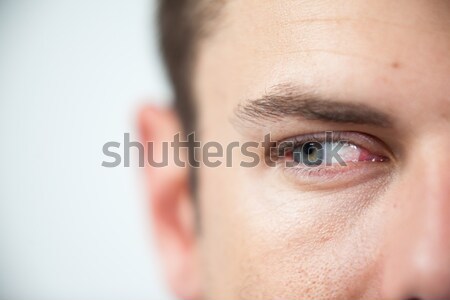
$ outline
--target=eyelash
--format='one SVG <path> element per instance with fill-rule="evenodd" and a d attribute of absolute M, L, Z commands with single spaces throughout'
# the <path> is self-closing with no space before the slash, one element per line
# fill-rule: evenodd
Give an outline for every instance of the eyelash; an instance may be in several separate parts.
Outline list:
<path fill-rule="evenodd" d="M 315 177 L 340 175 L 346 172 L 352 171 L 364 164 L 367 168 L 367 163 L 385 163 L 389 161 L 389 157 L 385 155 L 386 150 L 380 141 L 374 137 L 367 134 L 356 132 L 347 132 L 342 131 L 338 132 L 315 133 L 303 135 L 281 141 L 272 146 L 269 155 L 271 160 L 276 162 L 279 165 L 283 164 L 285 169 L 297 176 L 306 177 Z M 294 162 L 294 150 L 299 148 L 303 149 L 304 146 L 309 143 L 315 143 L 321 145 L 329 142 L 342 144 L 351 148 L 353 150 L 357 148 L 359 152 L 358 160 L 349 162 L 345 162 L 345 166 L 333 164 L 324 166 L 322 163 L 308 166 L 303 163 L 297 163 L 292 166 L 287 167 L 286 164 L 289 161 L 285 158 L 291 158 L 290 162 Z M 331 137 L 331 141 L 326 139 Z M 364 159 L 360 160 L 362 155 Z"/>

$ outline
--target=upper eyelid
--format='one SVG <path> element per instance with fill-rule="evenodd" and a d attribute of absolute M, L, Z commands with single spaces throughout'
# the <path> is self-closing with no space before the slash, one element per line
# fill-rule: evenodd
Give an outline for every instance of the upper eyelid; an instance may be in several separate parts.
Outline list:
<path fill-rule="evenodd" d="M 285 139 L 277 143 L 277 145 L 274 149 L 275 153 L 270 154 L 276 154 L 277 157 L 282 156 L 286 154 L 286 150 L 290 148 L 292 149 L 308 142 L 326 142 L 326 133 L 322 132 L 320 133 L 314 133 L 296 136 L 296 137 Z M 335 132 L 330 132 L 333 136 L 333 142 L 341 142 L 350 143 L 360 147 L 358 144 L 349 142 L 349 139 L 341 139 L 343 131 L 339 131 Z"/>
<path fill-rule="evenodd" d="M 327 134 L 331 134 L 333 141 L 344 141 L 342 138 L 343 134 L 346 133 L 350 134 L 354 132 L 336 131 L 324 131 L 326 132 L 313 133 L 300 135 L 290 138 L 282 140 L 280 143 L 288 141 L 298 142 L 298 143 L 311 141 L 320 142 L 325 140 Z"/>

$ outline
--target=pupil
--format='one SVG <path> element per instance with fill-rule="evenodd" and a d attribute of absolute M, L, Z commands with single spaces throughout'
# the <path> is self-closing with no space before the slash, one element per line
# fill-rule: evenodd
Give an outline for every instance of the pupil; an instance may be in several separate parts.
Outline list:
<path fill-rule="evenodd" d="M 317 149 L 312 147 L 308 147 L 310 148 L 307 147 L 307 154 L 309 156 L 316 154 L 317 154 Z"/>

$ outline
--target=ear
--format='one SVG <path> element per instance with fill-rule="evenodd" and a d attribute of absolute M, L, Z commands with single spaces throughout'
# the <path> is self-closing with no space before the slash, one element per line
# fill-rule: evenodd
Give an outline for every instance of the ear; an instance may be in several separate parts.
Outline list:
<path fill-rule="evenodd" d="M 168 161 L 168 165 L 163 167 L 152 167 L 147 161 L 145 169 L 146 177 L 146 183 L 148 187 L 157 245 L 162 255 L 163 265 L 171 287 L 178 297 L 182 299 L 201 299 L 200 278 L 198 252 L 196 240 L 194 209 L 189 184 L 189 172 L 188 167 L 180 167 L 175 164 L 173 147 L 169 144 L 174 140 L 175 135 L 181 131 L 179 119 L 172 110 L 153 107 L 145 107 L 140 110 L 139 117 L 139 125 L 141 140 L 144 146 L 147 159 L 152 158 L 154 162 L 161 162 L 164 158 Z M 187 152 L 180 149 L 180 160 L 186 162 Z M 162 147 L 165 142 L 169 146 Z"/>

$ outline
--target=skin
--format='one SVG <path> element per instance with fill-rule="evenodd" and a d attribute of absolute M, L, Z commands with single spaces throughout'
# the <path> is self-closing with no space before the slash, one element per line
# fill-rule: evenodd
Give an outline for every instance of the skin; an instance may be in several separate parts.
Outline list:
<path fill-rule="evenodd" d="M 233 152 L 234 167 L 207 168 L 203 165 L 197 170 L 199 181 L 195 208 L 188 182 L 189 172 L 172 164 L 165 168 L 147 168 L 155 232 L 162 255 L 169 284 L 180 299 L 450 299 L 450 138 L 450 1 L 436 0 L 291 1 L 276 1 L 237 0 L 227 2 L 211 35 L 201 42 L 193 77 L 199 115 L 197 136 L 202 142 L 216 141 L 225 146 L 232 142 L 262 141 L 264 134 L 270 133 L 275 141 L 325 131 L 358 132 L 374 141 L 366 148 L 389 159 L 383 162 L 359 162 L 340 168 L 332 175 L 324 171 L 311 176 L 261 164 L 253 168 L 239 167 L 243 155 L 237 148 Z M 241 120 L 235 113 L 237 108 L 274 91 L 281 94 L 294 90 L 298 94 L 307 91 L 335 102 L 363 105 L 387 115 L 392 122 L 389 126 L 304 119 L 297 116 L 287 116 L 276 119 Z M 154 141 L 156 149 L 181 129 L 177 118 L 170 110 L 147 107 L 142 110 L 139 121 L 143 141 Z M 161 156 L 160 150 L 155 150 L 155 157 Z"/>

